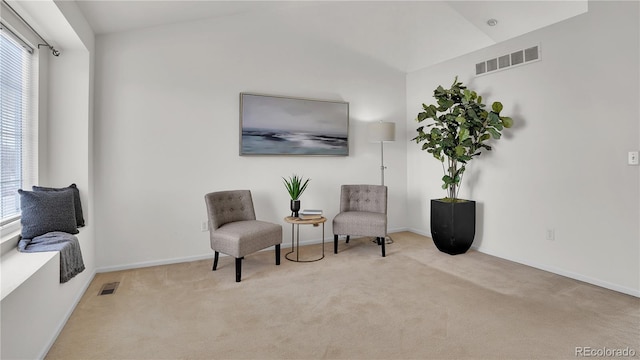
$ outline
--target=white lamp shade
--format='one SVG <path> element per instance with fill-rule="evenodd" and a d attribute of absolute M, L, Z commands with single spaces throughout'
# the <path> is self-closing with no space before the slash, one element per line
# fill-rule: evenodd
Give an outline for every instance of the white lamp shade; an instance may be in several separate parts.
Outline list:
<path fill-rule="evenodd" d="M 375 122 L 369 124 L 368 128 L 369 134 L 369 140 L 378 142 L 383 141 L 395 141 L 395 123 L 391 122 Z"/>

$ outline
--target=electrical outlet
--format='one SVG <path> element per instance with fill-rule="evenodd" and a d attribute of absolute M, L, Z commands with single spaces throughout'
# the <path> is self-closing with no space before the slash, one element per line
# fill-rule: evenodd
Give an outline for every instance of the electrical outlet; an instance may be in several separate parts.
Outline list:
<path fill-rule="evenodd" d="M 201 231 L 203 232 L 207 232 L 209 229 L 208 225 L 208 221 L 202 221 L 201 224 Z"/>
<path fill-rule="evenodd" d="M 546 240 L 550 241 L 554 241 L 555 239 L 555 233 L 554 229 L 547 229 L 546 232 Z"/>
<path fill-rule="evenodd" d="M 546 240 L 551 241 L 555 241 L 555 229 L 547 229 L 546 232 Z"/>
<path fill-rule="evenodd" d="M 629 152 L 628 153 L 628 165 L 638 165 L 639 163 L 639 152 L 637 151 L 631 151 Z"/>

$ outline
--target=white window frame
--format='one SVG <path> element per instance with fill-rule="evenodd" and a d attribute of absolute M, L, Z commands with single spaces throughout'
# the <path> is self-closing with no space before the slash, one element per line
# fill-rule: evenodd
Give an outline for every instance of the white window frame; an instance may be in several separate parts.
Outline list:
<path fill-rule="evenodd" d="M 38 107 L 39 62 L 37 44 L 37 38 L 27 30 L 27 28 L 7 11 L 3 8 L 1 20 L 2 34 L 11 38 L 26 49 L 30 49 L 31 54 L 30 59 L 30 66 L 28 94 L 27 121 L 23 121 L 22 138 L 22 182 L 20 188 L 26 189 L 30 189 L 32 185 L 37 184 L 38 174 Z M 0 219 L 0 243 L 4 249 L 7 242 L 16 240 L 21 230 L 20 215 L 18 214 L 4 220 Z"/>

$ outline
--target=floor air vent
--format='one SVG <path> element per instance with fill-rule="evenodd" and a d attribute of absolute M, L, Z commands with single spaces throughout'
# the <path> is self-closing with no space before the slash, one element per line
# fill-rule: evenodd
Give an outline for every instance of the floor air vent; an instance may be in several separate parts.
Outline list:
<path fill-rule="evenodd" d="M 119 284 L 119 282 L 115 282 L 111 283 L 108 283 L 103 285 L 98 295 L 99 296 L 105 295 L 109 295 L 114 294 Z"/>
<path fill-rule="evenodd" d="M 526 64 L 532 62 L 540 60 L 540 46 L 534 46 L 529 48 L 518 50 L 511 53 L 500 56 L 480 62 L 475 65 L 475 72 L 476 76 L 484 75 L 490 73 L 500 70 L 504 70 L 510 68 Z"/>

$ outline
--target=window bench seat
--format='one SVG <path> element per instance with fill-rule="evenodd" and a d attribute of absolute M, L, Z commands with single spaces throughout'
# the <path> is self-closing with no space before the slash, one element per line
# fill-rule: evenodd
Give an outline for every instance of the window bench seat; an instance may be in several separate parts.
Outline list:
<path fill-rule="evenodd" d="M 19 238 L 19 232 L 15 233 L 7 236 L 7 240 L 3 241 L 1 245 L 0 266 L 0 300 L 2 300 L 30 278 L 51 261 L 60 256 L 59 252 L 55 251 L 26 253 L 18 252 L 17 245 Z M 81 231 L 76 236 L 80 239 Z"/>
<path fill-rule="evenodd" d="M 60 283 L 60 253 L 56 251 L 27 253 L 22 253 L 16 250 L 20 232 L 5 235 L 1 244 L 0 262 L 2 326 L 1 325 L 2 341 L 0 359 L 43 359 L 52 345 L 95 275 L 93 264 L 93 242 L 91 230 L 84 226 L 76 236 L 84 250 L 83 256 L 87 269 L 66 283 Z"/>
<path fill-rule="evenodd" d="M 56 251 L 32 253 L 20 253 L 15 246 L 14 248 L 1 255 L 0 260 L 0 289 L 1 299 L 3 299 L 25 282 L 33 275 L 60 254 Z"/>

